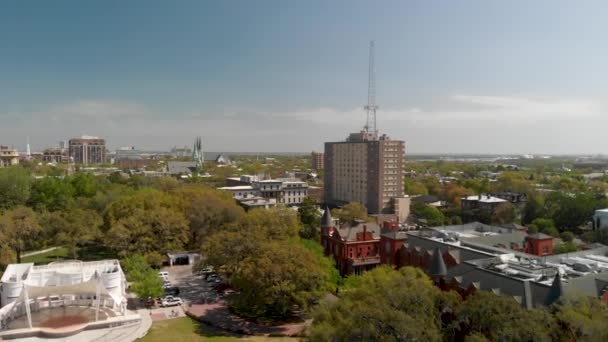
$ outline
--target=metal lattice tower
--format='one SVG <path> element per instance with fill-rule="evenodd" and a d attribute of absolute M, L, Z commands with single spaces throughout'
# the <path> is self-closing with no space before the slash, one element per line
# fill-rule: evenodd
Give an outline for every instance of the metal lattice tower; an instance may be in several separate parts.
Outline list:
<path fill-rule="evenodd" d="M 366 133 L 373 135 L 374 138 L 377 138 L 378 133 L 376 125 L 376 112 L 378 108 L 376 104 L 375 72 L 374 51 L 375 42 L 371 40 L 369 47 L 369 59 L 368 82 L 368 103 L 364 108 L 367 112 L 367 121 L 365 127 Z"/>

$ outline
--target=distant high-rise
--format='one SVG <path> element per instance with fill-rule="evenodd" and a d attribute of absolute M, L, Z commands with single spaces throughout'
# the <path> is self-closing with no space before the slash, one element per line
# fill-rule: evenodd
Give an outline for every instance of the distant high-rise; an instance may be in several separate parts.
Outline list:
<path fill-rule="evenodd" d="M 365 205 L 371 214 L 392 213 L 394 209 L 392 199 L 402 197 L 404 193 L 403 173 L 405 145 L 404 141 L 392 140 L 385 134 L 376 139 L 372 135 L 363 131 L 359 133 L 351 134 L 346 141 L 338 142 L 326 142 L 324 163 L 325 169 L 324 185 L 325 189 L 325 202 L 331 205 L 342 205 L 352 202 L 359 202 Z"/>
<path fill-rule="evenodd" d="M 74 138 L 69 140 L 69 156 L 75 164 L 89 165 L 90 164 L 101 164 L 105 162 L 106 150 L 105 140 L 98 137 L 90 136 L 83 136 L 79 138 Z"/>
<path fill-rule="evenodd" d="M 316 171 L 319 171 L 324 169 L 324 153 L 321 153 L 313 151 L 311 154 L 311 168 Z"/>

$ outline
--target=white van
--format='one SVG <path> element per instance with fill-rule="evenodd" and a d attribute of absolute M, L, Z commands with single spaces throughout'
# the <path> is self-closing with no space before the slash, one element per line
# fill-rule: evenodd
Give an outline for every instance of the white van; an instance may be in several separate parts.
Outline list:
<path fill-rule="evenodd" d="M 169 273 L 165 271 L 161 271 L 160 273 L 159 271 L 159 277 L 163 278 L 162 279 L 167 281 L 169 276 Z"/>

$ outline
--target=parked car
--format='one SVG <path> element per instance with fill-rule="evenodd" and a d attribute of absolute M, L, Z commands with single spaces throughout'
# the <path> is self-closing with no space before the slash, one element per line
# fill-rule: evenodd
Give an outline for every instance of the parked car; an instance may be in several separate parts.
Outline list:
<path fill-rule="evenodd" d="M 168 296 L 164 298 L 163 298 L 161 302 L 161 307 L 165 307 L 176 306 L 182 305 L 183 303 L 182 299 L 178 297 Z"/>
<path fill-rule="evenodd" d="M 168 281 L 169 277 L 169 273 L 165 271 L 161 271 L 160 273 L 159 271 L 159 277 L 163 279 L 164 281 Z"/>
<path fill-rule="evenodd" d="M 172 285 L 171 282 L 167 281 L 165 281 L 164 284 L 164 288 L 168 288 L 173 286 Z"/>
<path fill-rule="evenodd" d="M 170 295 L 176 296 L 180 294 L 180 291 L 178 287 L 173 287 L 174 286 L 170 287 L 166 287 L 164 290 L 165 294 Z"/>

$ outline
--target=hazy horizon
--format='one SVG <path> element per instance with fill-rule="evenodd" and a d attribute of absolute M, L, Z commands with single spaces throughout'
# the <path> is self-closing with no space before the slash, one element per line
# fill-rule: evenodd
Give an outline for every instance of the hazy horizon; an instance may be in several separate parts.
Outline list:
<path fill-rule="evenodd" d="M 434 1 L 323 1 L 287 2 L 276 0 L 250 2 L 234 1 L 110 1 L 88 2 L 70 1 L 36 2 L 27 0 L 0 2 L 0 80 L 0 144 L 25 149 L 27 135 L 34 151 L 53 146 L 59 141 L 86 134 L 104 137 L 111 149 L 130 144 L 141 150 L 167 150 L 174 146 L 190 146 L 196 136 L 201 136 L 206 151 L 273 152 L 297 152 L 322 151 L 324 141 L 339 141 L 364 127 L 367 92 L 368 42 L 376 40 L 378 129 L 395 139 L 405 140 L 407 154 L 534 154 L 585 155 L 600 154 L 608 148 L 602 132 L 608 124 L 606 86 L 608 45 L 603 44 L 603 33 L 608 31 L 607 3 L 598 0 L 579 3 L 564 1 L 456 2 Z"/>

